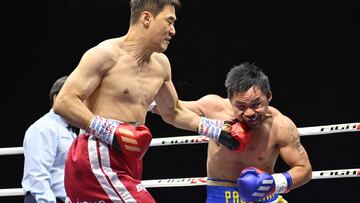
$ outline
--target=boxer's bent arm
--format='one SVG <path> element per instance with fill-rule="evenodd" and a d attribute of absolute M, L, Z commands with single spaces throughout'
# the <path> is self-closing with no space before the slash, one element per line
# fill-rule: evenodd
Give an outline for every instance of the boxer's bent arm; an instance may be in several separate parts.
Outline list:
<path fill-rule="evenodd" d="M 115 62 L 112 58 L 110 52 L 101 44 L 87 51 L 83 56 L 75 70 L 70 74 L 59 93 L 53 105 L 54 112 L 60 115 L 73 125 L 82 129 L 87 129 L 89 121 L 93 118 L 93 114 L 86 106 L 84 102 L 92 92 L 96 89 L 104 75 L 112 66 Z"/>
<path fill-rule="evenodd" d="M 217 95 L 209 94 L 211 95 L 206 95 L 197 100 L 192 101 L 188 101 L 178 100 L 179 101 L 179 105 L 180 107 L 184 107 L 188 109 L 196 114 L 200 116 L 206 116 L 207 118 L 208 114 L 207 111 L 213 111 L 217 106 L 222 105 L 222 98 Z M 161 115 L 156 104 L 154 108 L 153 106 L 152 112 L 157 114 L 159 115 Z"/>
<path fill-rule="evenodd" d="M 213 94 L 208 94 L 195 101 L 180 101 L 181 106 L 184 106 L 198 115 L 201 116 L 209 117 L 211 115 L 215 112 L 220 111 L 224 108 L 224 99 L 217 95 Z"/>
<path fill-rule="evenodd" d="M 186 101 L 178 100 L 180 104 L 180 106 L 184 107 L 195 113 L 200 116 L 205 116 L 205 115 L 201 109 L 201 105 L 200 100 L 192 101 Z M 155 101 L 154 100 L 148 108 L 149 113 L 150 112 L 159 115 L 161 115 L 157 107 L 157 105 Z"/>
<path fill-rule="evenodd" d="M 295 125 L 289 118 L 285 117 L 284 120 L 284 126 L 283 130 L 280 135 L 285 137 L 284 138 L 285 145 L 280 147 L 280 156 L 284 161 L 290 168 L 289 172 L 292 178 L 292 189 L 296 188 L 310 181 L 312 176 L 312 169 L 307 153 L 305 149 L 301 144 L 299 135 L 297 129 Z"/>
<path fill-rule="evenodd" d="M 201 109 L 201 100 L 191 101 L 185 101 L 179 100 L 180 106 L 183 107 L 184 107 L 195 113 L 200 116 L 205 116 L 205 115 Z"/>

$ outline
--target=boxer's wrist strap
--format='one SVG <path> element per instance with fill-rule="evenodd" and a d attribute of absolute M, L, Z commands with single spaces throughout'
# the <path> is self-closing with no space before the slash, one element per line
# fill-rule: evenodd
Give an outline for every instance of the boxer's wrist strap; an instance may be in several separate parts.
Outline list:
<path fill-rule="evenodd" d="M 201 136 L 202 135 L 206 136 L 213 140 L 218 141 L 222 128 L 222 127 L 224 124 L 224 122 L 219 120 L 214 120 L 203 117 L 202 116 L 199 123 L 198 132 Z"/>
<path fill-rule="evenodd" d="M 292 177 L 291 177 L 289 172 L 286 172 L 282 173 L 276 173 L 271 175 L 273 176 L 275 183 L 275 189 L 274 193 L 276 193 L 280 194 L 289 192 L 292 185 Z"/>
<path fill-rule="evenodd" d="M 88 128 L 88 132 L 101 140 L 101 141 L 111 145 L 113 140 L 113 137 L 117 127 L 121 122 L 116 120 L 104 118 L 100 116 L 96 115 L 94 115 L 94 116 L 89 122 Z"/>

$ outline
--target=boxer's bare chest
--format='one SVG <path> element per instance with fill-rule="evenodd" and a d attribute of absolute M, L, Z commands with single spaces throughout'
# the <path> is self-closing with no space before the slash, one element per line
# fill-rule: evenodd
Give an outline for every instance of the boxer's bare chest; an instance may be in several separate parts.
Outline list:
<path fill-rule="evenodd" d="M 248 133 L 252 140 L 249 145 L 245 151 L 241 154 L 240 154 L 238 158 L 244 165 L 260 167 L 264 169 L 274 164 L 274 163 L 279 152 L 279 147 L 276 142 L 276 137 L 271 130 L 271 129 L 266 128 L 256 131 Z"/>
<path fill-rule="evenodd" d="M 245 168 L 250 166 L 254 166 L 270 172 L 272 171 L 279 153 L 279 146 L 277 146 L 275 137 L 273 134 L 274 132 L 268 127 L 264 127 L 264 128 L 249 132 L 249 136 L 251 137 L 251 141 L 249 145 L 244 152 L 238 152 L 226 150 L 223 146 L 219 144 L 214 142 L 209 145 L 209 164 L 213 166 L 222 166 L 226 164 L 228 167 L 216 170 L 237 176 L 240 171 Z"/>
<path fill-rule="evenodd" d="M 139 65 L 132 62 L 128 62 L 124 61 L 116 64 L 112 71 L 112 75 L 109 75 L 109 77 L 113 78 L 110 83 L 112 86 L 117 98 L 122 101 L 128 101 L 132 103 L 144 103 L 145 106 L 152 101 L 153 101 L 154 97 L 160 88 L 164 81 L 164 77 L 161 71 L 160 65 L 154 62 L 150 64 Z"/>

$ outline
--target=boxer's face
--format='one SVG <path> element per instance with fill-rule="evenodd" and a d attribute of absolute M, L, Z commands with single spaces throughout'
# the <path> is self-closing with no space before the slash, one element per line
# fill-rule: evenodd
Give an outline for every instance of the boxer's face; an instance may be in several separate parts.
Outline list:
<path fill-rule="evenodd" d="M 150 22 L 148 30 L 148 36 L 152 43 L 156 52 L 163 52 L 167 49 L 170 42 L 170 41 L 175 34 L 175 29 L 174 24 L 176 20 L 175 9 L 173 6 L 169 5 L 164 7 L 164 8 L 156 17 L 152 16 L 150 20 Z"/>
<path fill-rule="evenodd" d="M 243 92 L 235 92 L 230 99 L 232 105 L 235 113 L 236 117 L 250 129 L 253 129 L 259 127 L 263 121 L 268 110 L 268 105 L 271 98 L 271 92 L 267 96 L 262 92 L 260 88 L 254 86 Z"/>

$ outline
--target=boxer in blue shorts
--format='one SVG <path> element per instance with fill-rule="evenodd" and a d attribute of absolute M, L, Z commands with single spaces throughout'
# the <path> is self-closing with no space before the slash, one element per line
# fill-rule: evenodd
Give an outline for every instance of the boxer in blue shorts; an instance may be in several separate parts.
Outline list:
<path fill-rule="evenodd" d="M 312 168 L 305 148 L 302 146 L 297 128 L 291 119 L 283 114 L 277 109 L 269 105 L 272 95 L 268 78 L 260 68 L 248 62 L 232 67 L 228 73 L 225 82 L 228 98 L 224 98 L 214 94 L 209 94 L 195 101 L 180 101 L 181 105 L 200 115 L 211 119 L 230 120 L 236 120 L 240 123 L 235 126 L 242 129 L 243 133 L 238 134 L 243 140 L 238 148 L 232 151 L 226 148 L 214 140 L 209 140 L 207 155 L 207 176 L 209 180 L 207 191 L 207 203 L 216 202 L 235 202 L 241 200 L 247 202 L 286 202 L 279 194 L 285 193 L 302 185 L 311 180 Z M 275 173 L 275 164 L 279 156 L 288 166 L 288 170 L 283 173 Z M 236 133 L 242 130 L 237 128 Z"/>
<path fill-rule="evenodd" d="M 235 118 L 242 124 L 235 126 L 244 128 L 242 137 L 246 137 L 246 143 L 232 152 L 213 140 L 208 142 L 207 162 L 207 176 L 209 180 L 207 191 L 207 203 L 216 202 L 236 202 L 237 195 L 242 202 L 286 202 L 279 194 L 283 194 L 304 184 L 311 180 L 312 168 L 306 150 L 301 144 L 299 134 L 296 126 L 290 118 L 284 115 L 277 109 L 269 105 L 272 95 L 268 78 L 260 68 L 250 63 L 245 62 L 232 68 L 228 73 L 225 82 L 228 98 L 224 98 L 213 94 L 205 96 L 196 101 L 180 101 L 181 104 L 196 113 L 212 119 L 230 120 Z M 285 173 L 275 173 L 274 167 L 279 155 L 289 168 Z"/>

